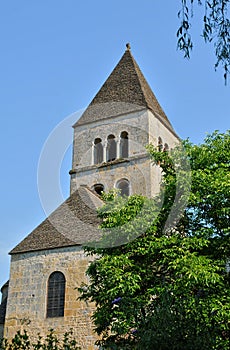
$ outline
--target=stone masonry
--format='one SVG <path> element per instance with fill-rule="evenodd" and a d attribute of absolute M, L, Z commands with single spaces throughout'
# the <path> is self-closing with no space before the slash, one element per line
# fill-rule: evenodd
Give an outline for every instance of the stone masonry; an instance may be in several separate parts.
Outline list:
<path fill-rule="evenodd" d="M 74 126 L 74 141 L 73 160 L 71 174 L 71 194 L 81 185 L 86 185 L 92 189 L 95 184 L 99 183 L 103 184 L 106 192 L 111 189 L 116 188 L 116 184 L 120 179 L 124 178 L 128 179 L 131 185 L 130 194 L 142 194 L 149 197 L 153 196 L 159 192 L 160 177 L 160 171 L 159 167 L 153 166 L 147 154 L 145 146 L 151 143 L 157 146 L 159 136 L 172 149 L 178 142 L 178 138 L 172 131 L 167 128 L 149 111 L 144 109 L 144 110 L 123 115 L 111 119 L 98 121 L 85 125 Z M 96 138 L 100 138 L 105 144 L 108 135 L 113 134 L 118 143 L 119 135 L 124 131 L 128 132 L 129 152 L 129 159 L 118 159 L 112 163 L 93 164 L 93 142 Z"/>
<path fill-rule="evenodd" d="M 93 326 L 90 317 L 92 313 L 93 307 L 83 302 L 78 300 L 79 294 L 76 288 L 80 287 L 81 283 L 88 282 L 85 273 L 87 267 L 89 263 L 89 259 L 80 247 L 70 247 L 32 252 L 24 254 L 16 254 L 12 256 L 10 281 L 9 300 L 7 313 L 8 315 L 5 325 L 5 337 L 9 338 L 13 337 L 17 329 L 25 329 L 36 338 L 39 332 L 42 337 L 46 335 L 49 329 L 54 329 L 59 334 L 63 334 L 72 327 L 76 338 L 83 349 L 95 349 L 94 344 L 96 337 L 93 332 Z M 46 318 L 46 311 L 47 297 L 46 293 L 47 287 L 47 283 L 49 276 L 54 271 L 62 271 L 66 278 L 65 314 L 63 318 L 58 317 L 50 318 Z"/>

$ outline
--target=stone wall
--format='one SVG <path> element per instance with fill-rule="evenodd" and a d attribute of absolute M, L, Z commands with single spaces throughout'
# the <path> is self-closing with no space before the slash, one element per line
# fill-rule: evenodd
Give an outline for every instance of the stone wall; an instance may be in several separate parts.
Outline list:
<path fill-rule="evenodd" d="M 148 132 L 149 136 L 149 143 L 151 143 L 156 146 L 158 146 L 158 141 L 160 136 L 162 143 L 163 149 L 165 144 L 167 144 L 170 150 L 180 143 L 178 136 L 174 133 L 165 125 L 157 118 L 154 115 L 151 111 L 148 111 L 149 128 Z M 150 168 L 150 175 L 151 181 L 149 182 L 151 197 L 154 197 L 157 193 L 158 195 L 159 191 L 161 180 L 161 170 L 159 166 L 155 166 L 151 165 Z"/>
<path fill-rule="evenodd" d="M 112 134 L 118 139 L 122 131 L 127 131 L 129 136 L 129 155 L 131 156 L 141 154 L 145 151 L 145 146 L 148 142 L 148 114 L 146 110 L 119 116 L 115 118 L 110 118 L 98 121 L 93 123 L 75 127 L 74 131 L 73 156 L 72 169 L 80 168 L 91 165 L 93 164 L 92 153 L 92 144 L 96 138 L 100 138 L 104 142 L 106 141 L 108 136 Z"/>
<path fill-rule="evenodd" d="M 18 329 L 26 329 L 33 338 L 39 333 L 43 336 L 47 334 L 49 329 L 53 328 L 58 333 L 63 334 L 72 327 L 80 346 L 84 349 L 91 350 L 97 348 L 93 345 L 97 337 L 93 332 L 93 326 L 90 317 L 94 306 L 78 300 L 79 292 L 75 289 L 80 286 L 82 282 L 87 282 L 87 278 L 85 272 L 89 262 L 89 258 L 84 253 L 80 247 L 71 247 L 18 254 L 12 255 L 9 292 L 4 334 L 7 337 L 11 338 Z M 53 271 L 60 271 L 65 275 L 66 281 L 65 310 L 64 317 L 46 318 L 47 288 L 47 284 L 49 276 Z"/>
<path fill-rule="evenodd" d="M 162 122 L 157 118 L 155 117 L 151 111 L 148 111 L 149 123 L 149 131 L 148 129 L 149 136 L 149 143 L 158 144 L 158 138 L 161 137 L 163 144 L 167 143 L 169 147 L 169 149 L 174 148 L 179 142 L 179 137 L 174 133 Z"/>
<path fill-rule="evenodd" d="M 73 159 L 71 179 L 71 193 L 77 189 L 81 185 L 88 185 L 91 189 L 94 184 L 103 184 L 106 192 L 116 186 L 117 181 L 124 178 L 130 181 L 131 185 L 131 194 L 136 193 L 140 193 L 148 195 L 148 189 L 146 192 L 146 168 L 150 168 L 146 162 L 146 152 L 145 145 L 148 144 L 148 132 L 145 131 L 149 129 L 148 122 L 148 115 L 147 110 L 137 112 L 119 116 L 115 118 L 110 118 L 85 125 L 75 127 L 74 134 Z M 129 151 L 129 162 L 103 163 L 103 166 L 94 165 L 93 156 L 93 143 L 96 138 L 100 138 L 104 147 L 104 153 L 105 155 L 107 137 L 111 134 L 115 136 L 118 151 L 119 153 L 119 137 L 124 130 L 128 133 Z M 134 184 L 138 181 L 138 187 Z M 117 155 L 118 160 L 122 158 Z"/>
<path fill-rule="evenodd" d="M 149 197 L 156 195 L 159 191 L 159 185 L 161 181 L 161 171 L 159 167 L 153 166 L 147 154 L 145 146 L 151 143 L 157 146 L 159 137 L 161 137 L 163 144 L 168 143 L 169 149 L 174 147 L 178 142 L 178 138 L 175 133 L 148 110 L 144 110 L 101 120 L 90 124 L 75 127 L 74 134 L 73 159 L 71 175 L 71 194 L 81 185 L 86 185 L 93 190 L 93 185 L 98 184 L 103 184 L 105 192 L 116 187 L 116 183 L 123 178 L 129 180 L 130 184 L 130 194 L 142 194 Z M 126 161 L 118 158 L 116 162 L 104 162 L 101 164 L 93 164 L 93 143 L 96 138 L 100 138 L 105 145 L 107 137 L 111 134 L 115 135 L 116 142 L 119 142 L 119 137 L 122 131 L 128 132 L 129 156 Z"/>
<path fill-rule="evenodd" d="M 117 182 L 121 179 L 127 179 L 130 183 L 130 195 L 135 194 L 142 194 L 147 196 L 151 196 L 150 175 L 150 161 L 145 154 L 143 156 L 130 158 L 128 161 L 112 162 L 109 164 L 97 166 L 86 167 L 82 169 L 71 175 L 71 192 L 73 192 L 82 185 L 86 185 L 92 189 L 94 184 L 103 184 L 105 192 L 107 192 L 111 189 L 116 188 Z M 159 190 L 159 184 L 156 183 L 156 185 Z"/>

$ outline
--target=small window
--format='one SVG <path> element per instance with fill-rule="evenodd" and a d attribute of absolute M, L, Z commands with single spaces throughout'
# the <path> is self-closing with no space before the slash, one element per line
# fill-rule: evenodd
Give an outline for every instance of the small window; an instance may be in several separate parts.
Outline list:
<path fill-rule="evenodd" d="M 104 186 L 101 184 L 95 184 L 93 187 L 94 191 L 99 195 L 101 195 L 104 190 Z"/>
<path fill-rule="evenodd" d="M 128 133 L 125 131 L 123 131 L 120 136 L 120 154 L 121 158 L 127 158 L 128 156 Z"/>
<path fill-rule="evenodd" d="M 96 138 L 94 141 L 94 164 L 97 164 L 102 163 L 103 159 L 103 151 L 102 140 L 100 138 Z"/>
<path fill-rule="evenodd" d="M 169 151 L 169 147 L 167 143 L 166 144 L 165 142 L 163 151 L 165 152 Z"/>
<path fill-rule="evenodd" d="M 129 196 L 130 192 L 130 184 L 128 180 L 126 179 L 122 179 L 118 181 L 116 186 L 120 191 L 121 196 Z"/>
<path fill-rule="evenodd" d="M 115 136 L 113 135 L 109 135 L 107 139 L 107 161 L 112 161 L 116 159 L 116 145 Z"/>
<path fill-rule="evenodd" d="M 63 317 L 64 315 L 65 293 L 65 284 L 66 282 L 65 277 L 62 272 L 56 271 L 49 276 L 48 283 L 47 307 L 47 318 L 52 317 Z"/>
<path fill-rule="evenodd" d="M 163 142 L 161 137 L 159 137 L 158 140 L 158 150 L 161 152 L 163 149 Z"/>

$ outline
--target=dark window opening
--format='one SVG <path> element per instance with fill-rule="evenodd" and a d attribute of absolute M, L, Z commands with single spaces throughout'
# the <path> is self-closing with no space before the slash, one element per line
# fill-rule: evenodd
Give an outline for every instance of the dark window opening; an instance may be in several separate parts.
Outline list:
<path fill-rule="evenodd" d="M 94 164 L 98 164 L 103 162 L 103 151 L 102 140 L 100 138 L 96 138 L 94 142 Z"/>
<path fill-rule="evenodd" d="M 47 306 L 47 317 L 63 317 L 64 315 L 65 292 L 65 283 L 66 283 L 64 274 L 62 273 L 57 271 L 52 273 L 49 277 L 48 284 Z"/>
<path fill-rule="evenodd" d="M 107 139 L 107 161 L 112 161 L 116 159 L 116 145 L 115 136 L 113 135 L 109 135 Z"/>
<path fill-rule="evenodd" d="M 163 142 L 160 136 L 158 139 L 158 151 L 160 151 L 160 153 L 163 149 Z"/>
<path fill-rule="evenodd" d="M 93 187 L 94 191 L 99 195 L 101 195 L 104 190 L 104 186 L 101 184 L 95 184 Z"/>
<path fill-rule="evenodd" d="M 126 179 L 122 179 L 120 180 L 119 180 L 116 187 L 120 190 L 121 197 L 122 196 L 129 196 L 130 192 L 130 184 L 128 180 Z"/>
<path fill-rule="evenodd" d="M 165 142 L 163 151 L 167 152 L 169 149 L 169 147 L 167 143 L 166 144 Z"/>
<path fill-rule="evenodd" d="M 127 158 L 128 156 L 128 133 L 125 131 L 123 131 L 120 136 L 120 157 L 123 158 Z"/>

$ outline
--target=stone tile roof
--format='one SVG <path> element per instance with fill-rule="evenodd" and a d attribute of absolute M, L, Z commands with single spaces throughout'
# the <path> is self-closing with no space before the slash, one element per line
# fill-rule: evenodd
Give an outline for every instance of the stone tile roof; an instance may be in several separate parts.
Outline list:
<path fill-rule="evenodd" d="M 107 118 L 144 109 L 150 109 L 156 117 L 162 121 L 165 125 L 175 133 L 168 119 L 147 82 L 131 53 L 129 45 L 127 43 L 127 49 L 123 55 L 119 62 L 101 88 L 91 102 L 88 107 L 74 126 L 77 126 Z"/>
<path fill-rule="evenodd" d="M 77 245 L 81 245 L 90 241 L 97 240 L 100 236 L 100 231 L 98 228 L 100 221 L 97 215 L 97 209 L 104 204 L 100 197 L 95 194 L 85 186 L 81 186 L 46 219 L 36 228 L 20 243 L 9 253 L 13 254 L 48 249 Z"/>

